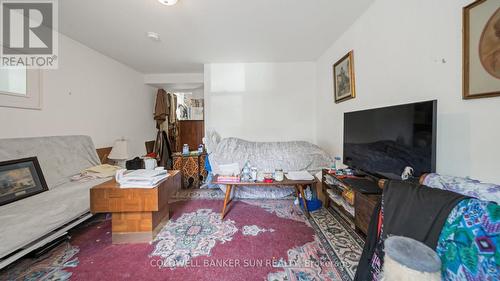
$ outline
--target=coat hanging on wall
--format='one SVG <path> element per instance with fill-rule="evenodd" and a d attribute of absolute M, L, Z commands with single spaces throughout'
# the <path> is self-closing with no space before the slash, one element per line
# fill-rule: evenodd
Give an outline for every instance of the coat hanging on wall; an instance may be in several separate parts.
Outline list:
<path fill-rule="evenodd" d="M 168 122 L 164 122 L 167 120 L 169 112 L 169 106 L 167 94 L 164 89 L 159 89 L 157 93 L 155 106 L 154 117 L 155 122 L 156 120 L 157 135 L 153 151 L 156 153 L 159 165 L 169 169 L 172 167 L 172 152 L 169 140 L 166 131 L 168 131 Z M 167 128 L 163 128 L 162 124 L 166 124 Z"/>
<path fill-rule="evenodd" d="M 166 121 L 168 112 L 168 109 L 166 97 L 167 94 L 165 90 L 161 89 L 159 89 L 157 93 L 156 100 L 154 116 L 154 120 L 156 121 L 156 128 L 159 129 L 161 128 L 161 124 Z"/>
<path fill-rule="evenodd" d="M 166 132 L 162 130 L 158 130 L 154 151 L 158 156 L 158 162 L 159 166 L 163 166 L 167 169 L 171 169 L 172 167 L 172 152 Z"/>

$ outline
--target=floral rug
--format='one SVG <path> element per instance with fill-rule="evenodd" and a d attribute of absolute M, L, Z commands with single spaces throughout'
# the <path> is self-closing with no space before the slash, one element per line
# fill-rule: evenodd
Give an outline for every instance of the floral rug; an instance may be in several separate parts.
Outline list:
<path fill-rule="evenodd" d="M 24 258 L 0 273 L 0 280 L 67 280 L 71 277 L 71 273 L 65 270 L 68 268 L 77 266 L 78 260 L 75 256 L 80 250 L 76 247 L 71 246 L 68 242 L 64 242 L 51 251 L 49 253 L 38 258 Z"/>
<path fill-rule="evenodd" d="M 200 256 L 209 256 L 211 250 L 218 243 L 224 243 L 232 240 L 233 236 L 238 230 L 233 220 L 220 220 L 220 214 L 214 212 L 210 209 L 200 209 L 194 212 L 184 214 L 175 221 L 169 223 L 157 236 L 155 249 L 151 256 L 158 256 L 163 258 L 163 261 L 159 267 L 167 267 L 171 268 L 188 266 L 192 258 Z"/>
<path fill-rule="evenodd" d="M 109 219 L 92 224 L 75 230 L 69 243 L 60 246 L 43 259 L 35 261 L 23 259 L 0 273 L 0 280 L 197 280 L 305 280 L 352 280 L 362 251 L 363 243 L 360 237 L 342 221 L 333 210 L 323 209 L 312 213 L 309 221 L 290 200 L 237 200 L 232 203 L 225 218 L 220 219 L 221 198 L 212 191 L 205 193 L 199 191 L 181 195 L 171 202 L 172 217 L 151 244 L 111 245 L 111 224 Z"/>

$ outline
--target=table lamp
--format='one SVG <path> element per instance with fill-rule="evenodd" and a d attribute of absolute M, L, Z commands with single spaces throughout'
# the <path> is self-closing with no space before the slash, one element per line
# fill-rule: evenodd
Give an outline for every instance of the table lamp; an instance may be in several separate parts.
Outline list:
<path fill-rule="evenodd" d="M 128 142 L 126 139 L 122 138 L 123 139 L 116 140 L 108 157 L 108 159 L 114 160 L 116 165 L 123 167 L 125 167 L 125 161 L 129 158 L 128 149 Z"/>

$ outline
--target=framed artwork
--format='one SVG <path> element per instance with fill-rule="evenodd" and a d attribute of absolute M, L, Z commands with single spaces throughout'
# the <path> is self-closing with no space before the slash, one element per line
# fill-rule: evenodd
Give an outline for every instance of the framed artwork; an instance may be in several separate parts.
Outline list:
<path fill-rule="evenodd" d="M 38 161 L 36 157 L 30 157 L 32 158 L 27 158 L 8 161 L 0 162 L 0 206 L 49 190 L 45 181 L 45 180 Z"/>
<path fill-rule="evenodd" d="M 478 0 L 463 8 L 463 99 L 483 98 L 487 97 L 500 96 L 500 2 L 497 0 Z"/>
<path fill-rule="evenodd" d="M 334 98 L 336 103 L 342 102 L 351 99 L 355 97 L 355 83 L 354 68 L 353 51 L 351 51 L 334 64 L 333 69 Z"/>

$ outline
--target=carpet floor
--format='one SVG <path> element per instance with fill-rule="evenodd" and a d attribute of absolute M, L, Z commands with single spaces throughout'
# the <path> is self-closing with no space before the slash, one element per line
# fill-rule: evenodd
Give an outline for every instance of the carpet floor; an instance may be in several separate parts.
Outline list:
<path fill-rule="evenodd" d="M 111 245 L 111 222 L 108 216 L 98 216 L 72 231 L 71 239 L 39 258 L 24 258 L 0 272 L 0 280 L 219 280 L 223 281 L 236 280 L 352 280 L 362 251 L 363 241 L 333 210 L 324 208 L 312 213 L 311 219 L 306 219 L 302 212 L 288 200 L 235 200 L 223 221 L 220 217 L 222 194 L 216 191 L 200 191 L 179 193 L 171 203 L 171 219 L 151 244 Z"/>

